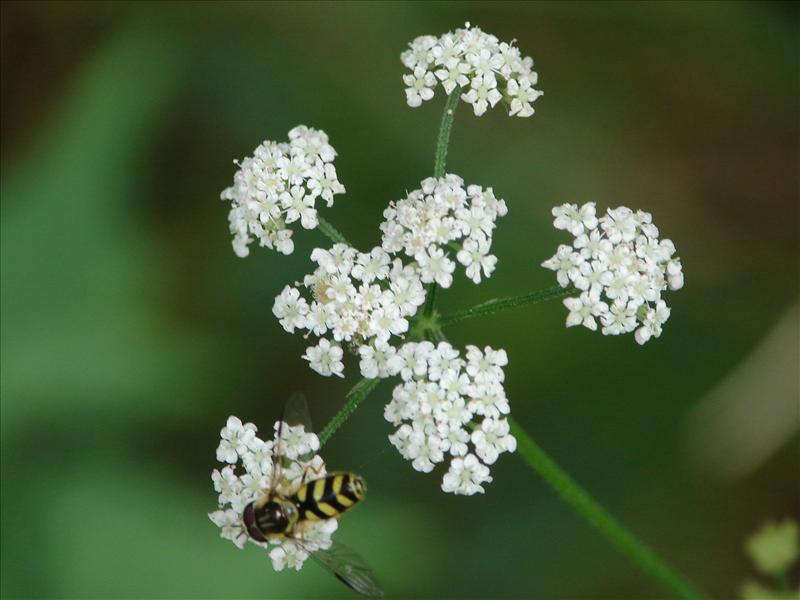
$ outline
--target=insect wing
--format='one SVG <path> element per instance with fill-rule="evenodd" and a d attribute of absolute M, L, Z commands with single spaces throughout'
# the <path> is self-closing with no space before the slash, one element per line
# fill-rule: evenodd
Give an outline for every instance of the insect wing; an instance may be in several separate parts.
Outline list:
<path fill-rule="evenodd" d="M 321 565 L 334 574 L 337 578 L 354 591 L 364 596 L 376 598 L 383 597 L 384 591 L 371 569 L 357 553 L 348 547 L 338 542 L 334 542 L 328 550 L 318 550 L 311 553 L 312 557 Z"/>
<path fill-rule="evenodd" d="M 284 405 L 281 417 L 276 434 L 272 454 L 272 461 L 274 466 L 272 480 L 270 488 L 274 490 L 283 477 L 284 457 L 285 450 L 284 437 L 286 431 L 286 427 L 292 427 L 302 425 L 305 432 L 312 432 L 311 421 L 305 397 L 301 392 L 295 392 L 288 399 Z M 303 459 L 307 457 L 297 457 Z"/>
<path fill-rule="evenodd" d="M 290 426 L 302 425 L 307 433 L 313 432 L 312 425 L 308 408 L 304 394 L 300 392 L 294 392 L 287 400 L 283 408 L 282 421 Z"/>

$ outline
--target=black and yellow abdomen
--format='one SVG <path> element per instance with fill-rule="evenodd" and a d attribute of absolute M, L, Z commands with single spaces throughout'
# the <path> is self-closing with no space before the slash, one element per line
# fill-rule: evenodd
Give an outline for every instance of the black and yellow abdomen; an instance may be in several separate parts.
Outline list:
<path fill-rule="evenodd" d="M 320 520 L 338 517 L 362 499 L 367 488 L 362 478 L 352 473 L 332 473 L 324 477 L 310 482 L 302 486 L 292 499 L 299 511 L 299 520 Z"/>

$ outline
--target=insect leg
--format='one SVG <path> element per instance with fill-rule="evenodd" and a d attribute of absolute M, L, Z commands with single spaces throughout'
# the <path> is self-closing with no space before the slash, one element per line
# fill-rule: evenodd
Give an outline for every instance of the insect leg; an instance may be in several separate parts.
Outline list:
<path fill-rule="evenodd" d="M 309 474 L 313 474 L 313 478 L 317 478 L 320 477 L 325 470 L 325 464 L 326 463 L 322 462 L 319 467 L 314 467 L 314 465 L 310 463 L 305 466 L 303 474 L 301 481 L 300 486 L 301 487 L 307 483 L 311 478 L 309 478 Z"/>

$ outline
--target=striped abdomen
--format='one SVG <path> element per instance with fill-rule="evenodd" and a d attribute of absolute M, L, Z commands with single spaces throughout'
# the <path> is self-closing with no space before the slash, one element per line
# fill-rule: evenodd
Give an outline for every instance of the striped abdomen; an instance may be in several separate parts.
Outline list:
<path fill-rule="evenodd" d="M 298 490 L 293 499 L 299 511 L 299 520 L 319 520 L 337 517 L 360 501 L 363 497 L 366 489 L 363 479 L 357 475 L 350 473 L 331 473 L 325 477 L 307 483 Z"/>

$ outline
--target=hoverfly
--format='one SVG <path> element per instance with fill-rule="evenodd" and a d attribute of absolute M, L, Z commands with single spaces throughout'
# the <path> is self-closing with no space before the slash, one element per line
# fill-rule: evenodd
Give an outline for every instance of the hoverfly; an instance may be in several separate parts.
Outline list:
<path fill-rule="evenodd" d="M 283 471 L 283 436 L 286 426 L 303 425 L 306 432 L 311 432 L 310 420 L 304 397 L 300 394 L 294 394 L 286 403 L 272 451 L 273 473 L 270 486 L 244 508 L 242 518 L 248 534 L 254 540 L 260 542 L 289 539 L 302 548 L 321 565 L 354 591 L 367 597 L 383 597 L 383 590 L 371 570 L 360 556 L 346 546 L 336 541 L 327 549 L 310 549 L 303 541 L 304 524 L 323 519 L 338 518 L 363 499 L 366 489 L 363 477 L 347 472 L 332 472 L 320 478 L 321 469 L 307 468 L 298 486 L 287 491 Z"/>

